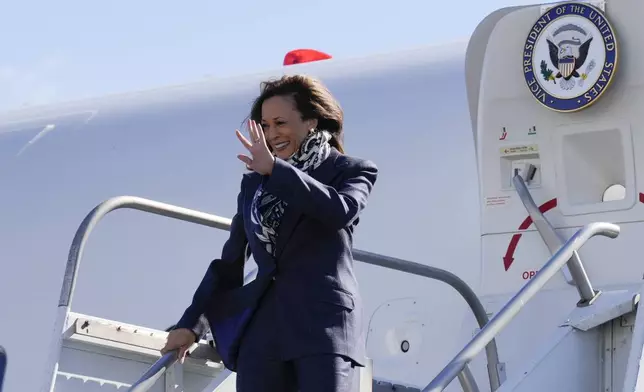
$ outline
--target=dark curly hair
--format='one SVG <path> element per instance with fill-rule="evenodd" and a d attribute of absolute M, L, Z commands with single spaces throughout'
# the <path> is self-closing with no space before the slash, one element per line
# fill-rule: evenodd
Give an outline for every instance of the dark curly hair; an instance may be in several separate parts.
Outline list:
<path fill-rule="evenodd" d="M 338 102 L 324 85 L 317 79 L 303 75 L 285 75 L 278 79 L 262 82 L 260 89 L 261 93 L 252 104 L 250 118 L 256 122 L 261 124 L 262 110 L 262 105 L 265 100 L 275 96 L 290 96 L 294 101 L 296 110 L 301 114 L 303 120 L 317 119 L 318 123 L 317 128 L 331 133 L 332 137 L 330 144 L 344 154 L 343 139 L 343 111 Z"/>

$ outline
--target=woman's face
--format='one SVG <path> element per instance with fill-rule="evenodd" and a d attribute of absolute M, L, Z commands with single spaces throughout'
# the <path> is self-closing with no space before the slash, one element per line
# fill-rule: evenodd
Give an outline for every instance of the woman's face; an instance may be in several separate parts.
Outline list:
<path fill-rule="evenodd" d="M 302 120 L 302 116 L 300 112 L 296 110 L 295 103 L 291 97 L 286 96 L 274 96 L 264 101 L 262 105 L 262 114 L 261 125 L 263 129 L 267 143 L 277 157 L 283 159 L 287 159 L 297 151 L 301 143 L 305 139 L 309 132 L 317 126 L 317 120 Z"/>

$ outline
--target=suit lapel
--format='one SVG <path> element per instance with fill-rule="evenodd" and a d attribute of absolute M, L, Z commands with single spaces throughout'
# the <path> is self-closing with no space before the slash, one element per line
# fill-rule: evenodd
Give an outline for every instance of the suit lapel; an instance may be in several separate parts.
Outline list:
<path fill-rule="evenodd" d="M 301 218 L 302 212 L 294 208 L 287 206 L 278 230 L 276 249 L 276 258 L 279 258 L 284 249 L 285 246 Z M 323 184 L 328 184 L 338 173 L 336 166 L 336 160 L 340 154 L 336 149 L 332 148 L 329 157 L 316 169 L 308 173 L 310 176 Z"/>

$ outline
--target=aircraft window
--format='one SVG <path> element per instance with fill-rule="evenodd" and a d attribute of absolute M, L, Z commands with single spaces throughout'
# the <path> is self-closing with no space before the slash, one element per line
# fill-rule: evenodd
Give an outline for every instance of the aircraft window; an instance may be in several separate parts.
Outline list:
<path fill-rule="evenodd" d="M 622 200 L 625 198 L 626 190 L 624 186 L 620 184 L 614 184 L 607 188 L 604 192 L 602 199 L 603 202 L 616 201 Z"/>

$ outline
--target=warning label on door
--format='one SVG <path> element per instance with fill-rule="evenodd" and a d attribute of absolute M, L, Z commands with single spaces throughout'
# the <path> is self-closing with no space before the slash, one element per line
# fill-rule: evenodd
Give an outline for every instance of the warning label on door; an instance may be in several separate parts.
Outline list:
<path fill-rule="evenodd" d="M 485 203 L 486 207 L 502 206 L 506 205 L 509 201 L 511 197 L 512 196 L 506 195 L 508 196 L 498 196 L 486 197 L 485 199 Z"/>
<path fill-rule="evenodd" d="M 500 152 L 502 156 L 537 153 L 538 151 L 538 144 L 532 144 L 530 145 L 506 146 L 500 148 Z"/>

